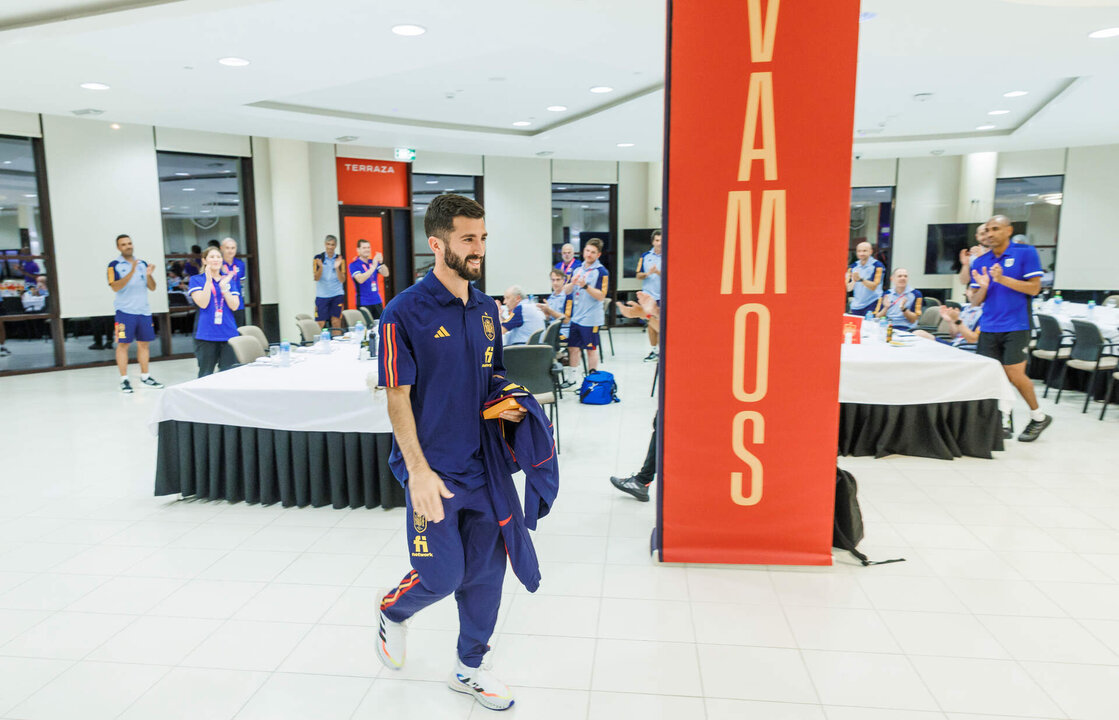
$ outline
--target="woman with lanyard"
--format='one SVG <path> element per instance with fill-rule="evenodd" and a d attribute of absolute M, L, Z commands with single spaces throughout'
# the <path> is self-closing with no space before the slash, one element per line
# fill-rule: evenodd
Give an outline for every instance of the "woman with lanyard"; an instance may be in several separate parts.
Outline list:
<path fill-rule="evenodd" d="M 227 341 L 238 334 L 233 314 L 240 306 L 240 291 L 233 285 L 234 279 L 231 274 L 222 274 L 223 257 L 219 247 L 209 247 L 202 256 L 202 273 L 191 277 L 187 293 L 198 309 L 195 337 L 195 350 L 199 368 L 198 378 L 213 374 L 215 363 L 221 371 L 231 368 L 235 363 L 235 356 Z"/>

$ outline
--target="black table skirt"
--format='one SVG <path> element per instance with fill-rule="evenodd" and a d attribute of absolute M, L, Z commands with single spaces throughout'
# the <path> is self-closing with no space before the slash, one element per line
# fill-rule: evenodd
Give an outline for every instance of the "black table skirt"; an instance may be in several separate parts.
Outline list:
<path fill-rule="evenodd" d="M 391 434 L 283 431 L 164 420 L 159 425 L 155 496 L 175 494 L 205 499 L 305 507 L 331 505 L 335 508 L 382 507 L 386 509 L 405 505 L 404 491 L 387 465 L 391 447 Z"/>
<path fill-rule="evenodd" d="M 914 405 L 886 405 L 840 404 L 839 454 L 845 456 L 883 456 L 894 454 L 944 459 L 966 456 L 990 459 L 993 451 L 1004 450 L 998 401 L 990 399 L 973 401 Z"/>

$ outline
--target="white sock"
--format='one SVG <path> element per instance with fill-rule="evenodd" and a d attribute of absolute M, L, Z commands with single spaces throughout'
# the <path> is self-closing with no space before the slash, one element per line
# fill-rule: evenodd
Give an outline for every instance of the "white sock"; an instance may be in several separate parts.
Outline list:
<path fill-rule="evenodd" d="M 1031 420 L 1039 422 L 1044 421 L 1046 414 L 1038 408 L 1030 411 L 1030 416 Z"/>
<path fill-rule="evenodd" d="M 120 382 L 124 382 L 128 380 L 128 378 L 127 374 L 124 374 L 120 376 Z"/>
<path fill-rule="evenodd" d="M 144 381 L 146 380 L 151 376 L 147 373 L 141 373 L 141 380 Z"/>

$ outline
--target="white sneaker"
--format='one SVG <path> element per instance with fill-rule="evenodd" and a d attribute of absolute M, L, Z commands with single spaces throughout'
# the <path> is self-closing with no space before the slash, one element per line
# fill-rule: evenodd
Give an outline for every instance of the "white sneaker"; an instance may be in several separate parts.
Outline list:
<path fill-rule="evenodd" d="M 406 622 L 394 622 L 387 618 L 383 610 L 379 610 L 379 635 L 377 643 L 377 654 L 383 664 L 391 670 L 400 670 L 404 665 L 406 653 L 406 639 L 407 627 Z"/>
<path fill-rule="evenodd" d="M 456 658 L 456 667 L 448 681 L 448 686 L 455 691 L 473 696 L 475 700 L 488 709 L 499 711 L 506 710 L 513 706 L 514 702 L 511 691 L 506 685 L 489 672 L 490 668 L 487 658 L 483 660 L 482 666 L 478 668 L 472 668 L 465 665 Z"/>

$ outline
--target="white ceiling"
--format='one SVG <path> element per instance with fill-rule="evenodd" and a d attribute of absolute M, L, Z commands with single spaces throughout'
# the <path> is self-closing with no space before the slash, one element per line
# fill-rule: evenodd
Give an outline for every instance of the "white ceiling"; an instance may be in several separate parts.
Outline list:
<path fill-rule="evenodd" d="M 88 107 L 104 109 L 103 120 L 331 142 L 338 136 L 358 136 L 357 144 L 455 152 L 618 160 L 657 160 L 661 157 L 665 5 L 663 0 L 475 0 L 161 0 L 3 0 L 0 11 L 0 97 L 0 108 L 61 114 Z M 1089 40 L 1088 32 L 1119 25 L 1119 0 L 864 0 L 863 11 L 877 16 L 861 24 L 854 148 L 863 157 L 1024 149 L 1119 142 L 1119 39 Z M 421 38 L 402 38 L 388 31 L 397 23 L 417 23 L 429 29 Z M 215 62 L 226 55 L 248 58 L 250 66 L 230 69 Z M 108 83 L 111 91 L 86 91 L 77 86 L 89 80 Z M 606 95 L 588 92 L 596 84 L 616 88 Z M 1004 100 L 1009 90 L 1028 90 L 1029 96 Z M 547 112 L 552 103 L 568 106 L 566 113 Z M 926 103 L 912 100 L 916 93 L 933 93 Z M 974 129 L 987 121 L 998 127 L 990 132 Z M 527 129 L 511 126 L 519 119 L 533 122 Z M 992 118 L 986 112 L 1002 108 L 1011 112 Z"/>

